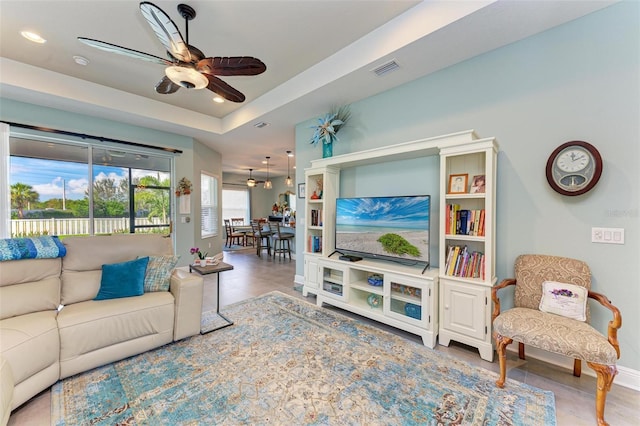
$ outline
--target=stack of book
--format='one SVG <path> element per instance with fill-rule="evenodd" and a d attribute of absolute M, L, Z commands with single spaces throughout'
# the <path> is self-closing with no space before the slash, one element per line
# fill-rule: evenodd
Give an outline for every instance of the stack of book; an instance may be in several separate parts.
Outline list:
<path fill-rule="evenodd" d="M 484 280 L 485 276 L 485 255 L 481 252 L 468 250 L 467 246 L 458 246 L 456 245 L 448 247 L 445 265 L 445 275 L 450 276 L 469 278 L 480 278 Z"/>
<path fill-rule="evenodd" d="M 484 224 L 485 218 L 485 209 L 475 209 L 471 210 L 467 209 L 461 209 L 459 204 L 447 204 L 445 215 L 445 228 L 446 234 L 455 235 L 484 236 L 485 228 Z"/>
<path fill-rule="evenodd" d="M 310 226 L 322 226 L 322 221 L 323 223 L 322 216 L 322 210 L 317 209 L 313 209 L 310 211 L 311 215 L 310 222 Z"/>
<path fill-rule="evenodd" d="M 314 236 L 312 235 L 308 237 L 307 248 L 307 252 L 314 253 L 318 253 L 322 252 L 322 237 L 320 236 Z"/>

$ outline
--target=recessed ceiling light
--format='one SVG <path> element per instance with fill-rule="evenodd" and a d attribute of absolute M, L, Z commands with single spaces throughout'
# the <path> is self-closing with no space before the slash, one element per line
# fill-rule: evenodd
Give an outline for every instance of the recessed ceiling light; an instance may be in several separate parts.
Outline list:
<path fill-rule="evenodd" d="M 214 102 L 217 103 L 223 103 L 224 101 L 224 99 L 223 98 L 219 96 L 215 96 L 213 99 Z"/>
<path fill-rule="evenodd" d="M 79 65 L 85 66 L 89 64 L 90 61 L 86 58 L 82 56 L 74 55 L 76 56 L 73 56 L 74 61 Z"/>
<path fill-rule="evenodd" d="M 43 38 L 38 34 L 30 31 L 23 31 L 19 32 L 22 36 L 30 41 L 41 44 L 46 43 L 47 40 Z"/>

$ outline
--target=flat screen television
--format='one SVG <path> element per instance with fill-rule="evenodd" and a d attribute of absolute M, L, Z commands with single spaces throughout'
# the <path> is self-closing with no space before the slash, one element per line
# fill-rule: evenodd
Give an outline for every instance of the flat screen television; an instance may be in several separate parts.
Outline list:
<path fill-rule="evenodd" d="M 422 263 L 429 265 L 430 209 L 430 195 L 420 195 L 418 196 L 401 196 L 340 198 L 336 199 L 336 233 L 335 237 L 336 251 L 345 254 L 358 254 L 364 257 L 369 257 L 400 261 L 407 264 Z"/>

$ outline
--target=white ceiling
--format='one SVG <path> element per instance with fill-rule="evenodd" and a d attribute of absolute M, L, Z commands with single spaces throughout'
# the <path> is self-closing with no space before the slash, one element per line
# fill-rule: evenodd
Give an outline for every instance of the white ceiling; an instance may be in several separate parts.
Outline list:
<path fill-rule="evenodd" d="M 140 13 L 137 1 L 124 0 L 114 1 L 95 0 L 69 1 L 0 0 L 0 96 L 194 137 L 222 154 L 224 172 L 246 173 L 252 167 L 256 178 L 262 177 L 262 161 L 267 154 L 272 157 L 271 175 L 286 175 L 286 150 L 295 150 L 294 129 L 295 123 L 324 114 L 331 106 L 355 102 L 488 51 L 548 29 L 610 5 L 614 1 L 512 0 L 497 1 L 333 0 L 208 0 L 183 1 L 196 10 L 197 17 L 189 23 L 189 42 L 208 56 L 255 56 L 267 64 L 267 71 L 257 76 L 220 77 L 246 95 L 245 103 L 214 104 L 210 91 L 181 89 L 173 95 L 156 94 L 153 88 L 164 74 L 163 66 L 94 49 L 77 41 L 78 36 L 96 39 L 163 57 L 163 48 Z M 178 1 L 153 1 L 172 18 L 186 40 L 185 23 L 176 10 Z M 394 58 L 401 68 L 381 78 L 370 70 Z M 44 44 L 32 44 L 18 34 L 25 29 L 37 32 L 49 41 Z M 73 55 L 82 55 L 91 62 L 85 67 L 76 65 Z M 253 124 L 263 121 L 271 124 L 259 130 Z"/>

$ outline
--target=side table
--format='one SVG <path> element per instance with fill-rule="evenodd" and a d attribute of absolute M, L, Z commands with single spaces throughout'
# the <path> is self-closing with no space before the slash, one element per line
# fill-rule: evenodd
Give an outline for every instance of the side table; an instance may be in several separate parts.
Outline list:
<path fill-rule="evenodd" d="M 209 265 L 205 266 L 193 265 L 189 265 L 189 273 L 194 271 L 202 275 L 217 274 L 216 291 L 217 291 L 215 315 L 223 320 L 223 324 L 221 325 L 206 329 L 201 329 L 201 334 L 203 334 L 223 328 L 232 325 L 234 323 L 219 312 L 220 286 L 220 273 L 226 271 L 234 269 L 233 265 L 224 262 L 220 262 L 216 265 Z"/>

